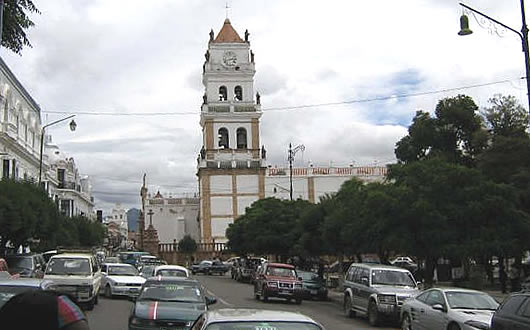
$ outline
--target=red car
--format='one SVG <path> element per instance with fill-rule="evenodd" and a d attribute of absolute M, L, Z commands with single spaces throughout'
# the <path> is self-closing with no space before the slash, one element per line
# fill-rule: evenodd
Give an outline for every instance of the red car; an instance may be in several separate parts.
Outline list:
<path fill-rule="evenodd" d="M 294 266 L 288 264 L 276 263 L 264 263 L 258 270 L 255 280 L 254 291 L 255 298 L 259 301 L 260 297 L 265 301 L 272 297 L 288 299 L 287 301 L 295 300 L 296 304 L 301 304 L 303 295 L 303 286 L 302 282 L 298 277 Z"/>

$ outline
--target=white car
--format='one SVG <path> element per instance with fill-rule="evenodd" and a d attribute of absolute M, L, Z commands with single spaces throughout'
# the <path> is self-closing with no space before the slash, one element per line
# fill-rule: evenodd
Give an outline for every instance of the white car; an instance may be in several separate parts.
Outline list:
<path fill-rule="evenodd" d="M 395 260 L 390 261 L 391 264 L 393 264 L 397 262 L 404 262 L 412 264 L 416 264 L 415 263 L 412 259 L 412 258 L 405 256 L 399 256 L 394 259 Z"/>
<path fill-rule="evenodd" d="M 156 267 L 154 271 L 153 276 L 167 276 L 186 277 L 190 277 L 189 270 L 186 268 L 182 266 L 174 265 L 161 265 Z"/>
<path fill-rule="evenodd" d="M 137 296 L 140 292 L 140 290 L 146 279 L 140 276 L 136 268 L 132 265 L 121 263 L 104 263 L 102 266 L 102 280 L 101 287 L 106 297 L 111 298 L 116 295 L 131 296 Z"/>
<path fill-rule="evenodd" d="M 408 330 L 412 329 L 417 330 L 453 330 L 457 329 L 464 330 L 490 329 L 491 320 L 495 311 L 499 305 L 493 298 L 486 293 L 474 290 L 459 288 L 433 288 L 423 292 L 415 297 L 405 301 L 401 309 L 401 329 Z"/>

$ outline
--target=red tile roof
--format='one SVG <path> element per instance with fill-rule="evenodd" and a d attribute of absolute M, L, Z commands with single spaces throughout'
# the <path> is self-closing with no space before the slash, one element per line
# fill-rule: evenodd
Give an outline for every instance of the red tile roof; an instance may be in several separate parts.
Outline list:
<path fill-rule="evenodd" d="M 244 43 L 244 42 L 232 26 L 229 19 L 227 18 L 224 22 L 223 26 L 219 32 L 217 36 L 213 42 L 218 43 Z"/>

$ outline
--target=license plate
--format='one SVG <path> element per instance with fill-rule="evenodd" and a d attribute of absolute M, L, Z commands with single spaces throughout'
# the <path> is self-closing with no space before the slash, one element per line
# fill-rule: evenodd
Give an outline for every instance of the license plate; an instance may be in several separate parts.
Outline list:
<path fill-rule="evenodd" d="M 317 294 L 317 290 L 310 290 L 310 294 L 315 295 Z"/>
<path fill-rule="evenodd" d="M 129 292 L 137 292 L 140 290 L 137 288 L 131 288 L 130 287 Z"/>

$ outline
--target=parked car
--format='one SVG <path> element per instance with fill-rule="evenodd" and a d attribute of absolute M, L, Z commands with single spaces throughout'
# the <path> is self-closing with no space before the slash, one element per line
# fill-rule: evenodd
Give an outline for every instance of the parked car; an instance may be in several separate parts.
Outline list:
<path fill-rule="evenodd" d="M 415 263 L 413 259 L 407 256 L 398 256 L 396 257 L 390 261 L 390 264 L 394 265 L 394 263 L 401 262 L 405 262 L 413 264 Z"/>
<path fill-rule="evenodd" d="M 36 254 L 20 254 L 16 255 L 8 255 L 5 259 L 9 267 L 9 272 L 13 275 L 17 274 L 21 277 L 28 278 L 34 277 L 35 278 L 42 278 L 44 274 L 46 263 L 42 255 Z"/>
<path fill-rule="evenodd" d="M 521 292 L 513 293 L 506 298 L 496 311 L 493 316 L 491 324 L 491 330 L 500 330 L 523 329 L 530 329 L 530 291 L 525 291 Z"/>
<path fill-rule="evenodd" d="M 257 258 L 251 257 L 253 258 L 240 258 L 237 265 L 236 270 L 234 277 L 237 281 L 242 282 L 252 282 L 255 278 L 256 271 L 259 266 L 263 263 L 265 259 L 261 258 Z"/>
<path fill-rule="evenodd" d="M 102 275 L 98 263 L 92 253 L 72 253 L 58 254 L 51 257 L 44 274 L 44 278 L 52 281 L 56 290 L 71 295 L 80 303 L 84 305 L 89 310 L 93 309 L 94 305 L 98 303 L 98 295 L 100 288 Z"/>
<path fill-rule="evenodd" d="M 317 273 L 297 270 L 297 276 L 302 279 L 303 288 L 303 292 L 304 298 L 316 298 L 322 300 L 326 300 L 328 297 L 328 290 L 325 284 L 325 280 L 318 275 Z"/>
<path fill-rule="evenodd" d="M 20 278 L 15 280 L 11 279 L 6 279 L 0 280 L 0 308 L 12 297 L 20 293 L 30 290 L 49 290 L 53 289 L 53 282 L 47 280 L 31 278 Z"/>
<path fill-rule="evenodd" d="M 412 273 L 414 274 L 418 269 L 418 265 L 415 263 L 408 261 L 396 261 L 392 263 L 393 266 L 400 267 L 408 270 Z"/>
<path fill-rule="evenodd" d="M 303 288 L 302 281 L 299 280 L 294 266 L 288 264 L 276 263 L 263 263 L 259 269 L 259 273 L 257 273 L 254 286 L 254 296 L 259 301 L 261 297 L 265 301 L 272 297 L 283 298 L 289 301 L 294 299 L 297 304 L 301 304 L 303 295 Z"/>
<path fill-rule="evenodd" d="M 414 298 L 409 299 L 402 305 L 401 318 L 402 329 L 435 330 L 451 330 L 460 329 L 465 330 L 490 329 L 491 320 L 494 312 L 497 308 L 499 304 L 491 296 L 486 293 L 479 291 L 460 288 L 433 288 L 423 292 Z"/>
<path fill-rule="evenodd" d="M 104 263 L 122 263 L 119 257 L 115 257 L 109 256 L 104 259 Z"/>
<path fill-rule="evenodd" d="M 139 275 L 146 279 L 150 277 L 154 276 L 154 272 L 156 267 L 159 267 L 156 265 L 147 265 L 142 267 L 139 273 Z"/>
<path fill-rule="evenodd" d="M 229 266 L 219 261 L 202 260 L 199 264 L 195 264 L 191 266 L 191 268 L 192 274 L 196 274 L 200 273 L 208 275 L 213 274 L 217 274 L 222 275 L 229 271 Z"/>
<path fill-rule="evenodd" d="M 412 274 L 408 270 L 392 266 L 379 264 L 365 264 L 355 263 L 350 265 L 345 277 L 344 284 L 344 291 L 343 308 L 346 315 L 350 317 L 358 315 L 366 315 L 370 324 L 375 327 L 384 317 L 392 320 L 398 322 L 400 318 L 400 309 L 405 300 L 419 293 L 417 284 Z"/>
<path fill-rule="evenodd" d="M 161 266 L 156 266 L 155 270 L 154 268 L 153 276 L 158 276 L 183 277 L 189 277 L 190 275 L 188 269 L 182 266 L 174 265 L 159 265 Z"/>
<path fill-rule="evenodd" d="M 205 295 L 199 282 L 193 279 L 187 278 L 165 277 L 149 278 L 144 284 L 137 300 L 136 301 L 129 318 L 129 330 L 164 329 L 189 329 L 194 321 L 212 304 L 216 302 L 216 299 Z"/>
<path fill-rule="evenodd" d="M 129 296 L 137 296 L 139 293 L 142 285 L 145 281 L 145 278 L 141 277 L 135 267 L 129 264 L 117 263 L 104 263 L 101 268 L 102 278 L 100 287 L 107 298 L 111 298 L 116 295 Z"/>
<path fill-rule="evenodd" d="M 191 327 L 196 330 L 240 329 L 263 329 L 286 330 L 292 329 L 309 330 L 324 330 L 323 326 L 309 317 L 300 313 L 275 310 L 248 309 L 239 308 L 237 309 L 223 309 L 211 310 L 202 314 Z"/>

